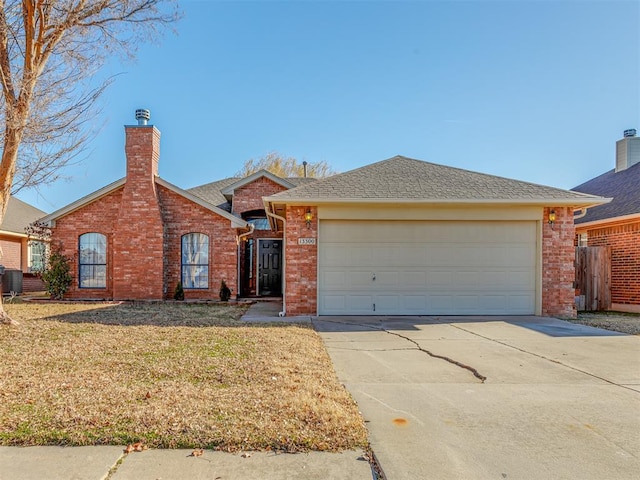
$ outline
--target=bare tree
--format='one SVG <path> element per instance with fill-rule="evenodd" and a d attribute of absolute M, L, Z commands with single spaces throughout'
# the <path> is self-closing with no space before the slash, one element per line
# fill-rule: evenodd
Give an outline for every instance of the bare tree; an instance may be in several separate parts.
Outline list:
<path fill-rule="evenodd" d="M 243 177 L 250 175 L 262 169 L 266 170 L 282 178 L 293 177 L 305 177 L 324 178 L 338 173 L 325 161 L 306 163 L 308 162 L 299 163 L 294 157 L 285 157 L 277 152 L 272 152 L 258 159 L 250 159 L 245 162 L 241 170 L 236 173 L 236 176 Z"/>
<path fill-rule="evenodd" d="M 96 101 L 108 85 L 109 79 L 95 87 L 95 75 L 107 59 L 115 55 L 134 56 L 137 43 L 150 39 L 179 17 L 176 2 L 168 0 L 0 0 L 0 81 L 2 88 L 0 103 L 0 120 L 5 128 L 0 133 L 0 141 L 3 147 L 0 163 L 0 224 L 4 217 L 9 197 L 12 191 L 44 184 L 55 180 L 60 167 L 75 159 L 86 144 L 90 131 L 85 124 L 96 111 Z M 0 317 L 5 323 L 11 321 L 0 306 Z"/>

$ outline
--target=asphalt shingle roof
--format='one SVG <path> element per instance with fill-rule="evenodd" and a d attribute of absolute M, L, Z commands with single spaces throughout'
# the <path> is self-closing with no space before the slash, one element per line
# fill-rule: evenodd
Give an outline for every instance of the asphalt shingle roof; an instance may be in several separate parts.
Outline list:
<path fill-rule="evenodd" d="M 202 185 L 187 189 L 186 190 L 190 193 L 214 205 L 227 211 L 231 211 L 231 206 L 224 195 L 221 192 L 231 185 L 241 180 L 239 177 L 230 177 L 225 179 L 220 180 Z M 317 182 L 316 178 L 306 177 L 288 177 L 283 179 L 296 186 L 305 185 L 310 183 Z"/>
<path fill-rule="evenodd" d="M 187 189 L 188 192 L 198 197 L 215 206 L 227 211 L 231 211 L 231 206 L 224 195 L 220 192 L 230 185 L 240 180 L 238 177 L 230 177 L 228 178 Z"/>
<path fill-rule="evenodd" d="M 580 185 L 573 188 L 574 191 L 607 197 L 614 197 L 610 203 L 590 208 L 585 216 L 574 223 L 578 224 L 640 213 L 640 163 L 618 172 L 611 170 Z"/>
<path fill-rule="evenodd" d="M 6 213 L 2 223 L 0 226 L 0 230 L 21 234 L 25 234 L 25 227 L 26 227 L 33 222 L 45 216 L 47 213 L 22 201 L 15 197 L 11 196 L 8 201 Z"/>
<path fill-rule="evenodd" d="M 365 200 L 395 200 L 452 201 L 559 200 L 566 202 L 575 199 L 577 203 L 593 201 L 591 196 L 552 187 L 544 186 L 432 163 L 400 156 L 396 156 L 391 158 L 289 190 L 269 197 L 274 201 L 292 199 L 338 200 L 342 199 Z"/>

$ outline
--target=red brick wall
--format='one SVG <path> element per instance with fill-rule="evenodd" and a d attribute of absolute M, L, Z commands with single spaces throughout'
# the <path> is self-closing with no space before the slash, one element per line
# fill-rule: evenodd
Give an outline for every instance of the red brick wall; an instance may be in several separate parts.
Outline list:
<path fill-rule="evenodd" d="M 575 270 L 574 266 L 575 254 L 574 240 L 575 232 L 572 209 L 565 207 L 557 207 L 553 208 L 545 208 L 543 220 L 542 261 L 542 315 L 549 316 L 576 317 L 575 304 L 575 292 L 573 285 L 575 278 Z M 553 226 L 548 223 L 548 214 L 550 210 L 554 210 L 556 214 L 556 220 Z"/>
<path fill-rule="evenodd" d="M 66 297 L 81 299 L 157 299 L 172 298 L 181 274 L 181 236 L 187 233 L 204 233 L 208 235 L 210 249 L 209 288 L 201 290 L 185 290 L 185 298 L 219 299 L 220 282 L 223 278 L 235 296 L 237 289 L 237 255 L 236 232 L 230 221 L 157 184 L 160 133 L 152 126 L 127 126 L 126 133 L 127 180 L 123 187 L 57 220 L 53 230 L 52 245 L 62 244 L 63 253 L 70 258 L 74 282 Z M 107 288 L 80 289 L 78 285 L 78 237 L 87 232 L 101 233 L 107 237 Z"/>
<path fill-rule="evenodd" d="M 270 179 L 265 177 L 261 177 L 242 187 L 235 190 L 233 198 L 232 212 L 239 215 L 245 212 L 256 210 L 264 210 L 264 204 L 261 197 L 273 195 L 287 189 L 286 188 L 274 182 Z"/>
<path fill-rule="evenodd" d="M 127 159 L 127 180 L 122 193 L 122 201 L 114 231 L 113 242 L 113 277 L 118 280 L 113 282 L 113 299 L 164 299 L 163 257 L 164 251 L 164 235 L 161 214 L 157 196 L 155 178 L 158 170 L 160 132 L 152 126 L 126 126 L 126 136 L 125 151 Z"/>
<path fill-rule="evenodd" d="M 612 303 L 631 305 L 640 305 L 640 221 L 630 223 L 604 226 L 587 230 L 578 225 L 576 229 L 578 233 L 587 231 L 588 241 L 588 246 L 611 246 L 611 285 Z"/>
<path fill-rule="evenodd" d="M 237 254 L 236 231 L 232 228 L 229 220 L 187 200 L 174 192 L 163 187 L 158 189 L 165 232 L 164 246 L 165 254 L 165 280 L 167 287 L 166 297 L 172 299 L 177 283 L 181 278 L 181 244 L 182 236 L 189 233 L 203 233 L 209 236 L 209 282 L 208 289 L 185 290 L 185 299 L 207 299 L 218 300 L 221 281 L 224 279 L 230 289 L 234 298 L 237 294 Z"/>
<path fill-rule="evenodd" d="M 0 259 L 0 265 L 4 265 L 8 269 L 15 269 L 22 270 L 22 257 L 21 253 L 22 249 L 22 242 L 8 239 L 0 239 L 0 246 L 2 250 L 2 256 Z"/>
<path fill-rule="evenodd" d="M 286 288 L 286 312 L 288 316 L 303 315 L 315 315 L 317 311 L 317 245 L 298 245 L 298 238 L 316 238 L 317 243 L 317 208 L 311 207 L 314 218 L 309 229 L 305 223 L 304 216 L 309 207 L 299 206 L 287 206 L 286 217 L 286 231 L 285 258 L 286 266 L 285 270 Z"/>
<path fill-rule="evenodd" d="M 36 275 L 28 273 L 23 273 L 23 292 L 26 293 L 44 291 L 45 287 L 41 279 Z"/>
<path fill-rule="evenodd" d="M 52 248 L 62 245 L 62 253 L 70 259 L 73 282 L 71 287 L 66 296 L 73 299 L 113 299 L 113 246 L 114 230 L 118 220 L 122 199 L 123 187 L 104 197 L 56 220 L 55 226 L 52 230 Z M 98 289 L 79 288 L 78 281 L 78 241 L 80 235 L 89 232 L 101 233 L 107 237 L 107 283 L 106 288 Z"/>

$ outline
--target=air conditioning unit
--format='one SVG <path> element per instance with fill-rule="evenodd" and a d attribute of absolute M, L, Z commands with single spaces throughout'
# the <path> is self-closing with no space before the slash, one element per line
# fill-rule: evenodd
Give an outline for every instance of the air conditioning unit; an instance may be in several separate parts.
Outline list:
<path fill-rule="evenodd" d="M 3 294 L 7 294 L 13 292 L 19 294 L 23 294 L 23 273 L 21 270 L 11 269 L 6 269 L 2 278 L 2 290 Z"/>

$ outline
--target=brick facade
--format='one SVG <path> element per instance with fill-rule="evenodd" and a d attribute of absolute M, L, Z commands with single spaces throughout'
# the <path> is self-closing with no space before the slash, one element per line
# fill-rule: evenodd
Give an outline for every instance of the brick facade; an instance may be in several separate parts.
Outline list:
<path fill-rule="evenodd" d="M 160 152 L 160 133 L 154 126 L 129 126 L 125 128 L 126 134 L 125 151 L 127 159 L 127 176 L 117 217 L 114 225 L 112 247 L 112 264 L 114 281 L 112 286 L 114 299 L 162 299 L 165 295 L 163 272 L 164 237 L 163 226 L 155 179 L 158 173 L 158 163 Z"/>
<path fill-rule="evenodd" d="M 219 299 L 220 282 L 224 279 L 235 296 L 237 285 L 237 256 L 236 229 L 232 227 L 229 220 L 162 186 L 157 183 L 160 133 L 152 126 L 126 126 L 127 179 L 123 186 L 56 219 L 52 235 L 52 246 L 59 246 L 70 260 L 73 284 L 65 297 L 73 299 L 133 299 L 156 300 L 172 298 L 177 284 L 181 277 L 181 236 L 188 233 L 203 233 L 209 236 L 209 276 L 207 289 L 185 289 L 185 299 Z M 79 288 L 79 236 L 88 232 L 99 233 L 106 237 L 107 270 L 106 286 L 102 288 Z"/>
<path fill-rule="evenodd" d="M 318 228 L 317 211 L 316 207 L 292 206 L 287 206 L 286 213 L 286 259 L 285 277 L 286 285 L 286 312 L 288 316 L 303 315 L 315 315 L 317 311 L 317 279 L 318 261 L 317 248 Z M 316 245 L 298 245 L 298 238 L 316 238 Z M 313 220 L 308 228 L 303 216 L 308 209 L 313 213 Z"/>
<path fill-rule="evenodd" d="M 258 296 L 257 287 L 259 243 L 259 239 L 279 239 L 283 238 L 283 232 L 277 232 L 270 230 L 255 230 L 252 234 L 244 236 L 240 251 L 240 273 L 242 281 L 240 294 L 244 296 Z M 232 209 L 233 213 L 244 218 L 246 212 L 266 217 L 262 198 L 287 190 L 283 186 L 266 177 L 259 177 L 253 181 L 234 190 Z M 246 257 L 252 255 L 252 262 Z"/>
<path fill-rule="evenodd" d="M 22 269 L 23 267 L 22 242 L 14 239 L 0 239 L 0 247 L 2 250 L 2 256 L 0 260 L 0 264 L 5 266 L 8 269 Z"/>
<path fill-rule="evenodd" d="M 124 185 L 55 218 L 52 241 L 54 248 L 59 244 L 64 254 L 70 258 L 74 282 L 66 297 L 74 299 L 172 299 L 177 283 L 181 280 L 182 236 L 191 233 L 205 233 L 209 239 L 208 285 L 204 289 L 185 289 L 185 299 L 218 299 L 220 284 L 223 279 L 234 295 L 256 295 L 258 270 L 258 247 L 260 239 L 280 239 L 284 233 L 259 229 L 244 237 L 239 246 L 237 237 L 248 230 L 235 228 L 225 212 L 207 208 L 186 193 L 157 178 L 160 140 L 160 132 L 151 125 L 126 126 L 127 177 Z M 285 242 L 284 251 L 285 308 L 288 316 L 317 314 L 318 234 L 317 208 L 313 206 L 286 205 Z M 556 220 L 553 226 L 546 222 L 551 208 L 545 208 L 542 226 L 542 315 L 575 317 L 573 282 L 574 278 L 574 240 L 573 210 L 567 207 L 555 207 Z M 78 279 L 79 268 L 78 248 L 80 235 L 92 232 L 106 236 L 107 274 L 105 288 L 79 288 Z M 263 175 L 234 190 L 231 211 L 238 218 L 248 213 L 258 216 L 264 215 L 263 198 L 285 190 L 283 186 Z M 628 231 L 627 249 L 638 246 L 638 228 Z M 310 210 L 314 218 L 309 226 L 305 221 L 305 212 Z M 299 244 L 299 238 L 315 239 L 315 244 Z M 253 244 L 251 261 L 247 261 L 249 244 Z M 637 265 L 629 264 L 629 272 L 637 272 Z M 630 273 L 626 278 L 632 283 L 633 278 Z"/>
<path fill-rule="evenodd" d="M 575 231 L 573 219 L 573 209 L 565 207 L 557 207 L 553 208 L 545 208 L 543 217 L 542 260 L 542 315 L 568 317 L 572 318 L 576 316 L 575 301 L 575 291 L 573 287 L 575 276 L 575 269 L 574 265 L 575 253 L 573 242 Z M 555 211 L 556 219 L 553 225 L 548 224 L 548 215 L 551 210 Z"/>
<path fill-rule="evenodd" d="M 163 248 L 165 263 L 164 267 L 165 291 L 165 298 L 172 298 L 178 281 L 181 279 L 181 248 L 182 236 L 189 233 L 203 233 L 209 236 L 209 273 L 207 289 L 185 289 L 185 299 L 218 299 L 221 281 L 224 280 L 235 298 L 237 291 L 237 254 L 236 231 L 230 227 L 229 220 L 215 214 L 168 189 L 159 186 L 159 196 L 165 235 Z"/>
<path fill-rule="evenodd" d="M 587 246 L 611 246 L 611 295 L 613 304 L 629 306 L 640 306 L 640 221 L 588 227 L 576 226 L 576 234 L 587 232 Z"/>
<path fill-rule="evenodd" d="M 259 177 L 254 181 L 235 190 L 234 189 L 232 212 L 237 215 L 241 215 L 246 212 L 264 210 L 264 204 L 261 198 L 269 196 L 283 191 L 287 189 L 268 178 L 264 177 Z"/>
<path fill-rule="evenodd" d="M 113 262 L 113 240 L 122 201 L 123 188 L 119 188 L 95 202 L 90 203 L 68 215 L 58 218 L 52 231 L 52 248 L 60 248 L 62 253 L 70 260 L 71 273 L 73 277 L 73 283 L 66 296 L 73 299 L 115 299 L 113 291 L 114 275 L 112 268 Z M 79 236 L 90 232 L 100 233 L 106 236 L 107 268 L 106 287 L 98 289 L 88 288 L 79 288 L 78 278 L 79 266 L 78 252 Z"/>

